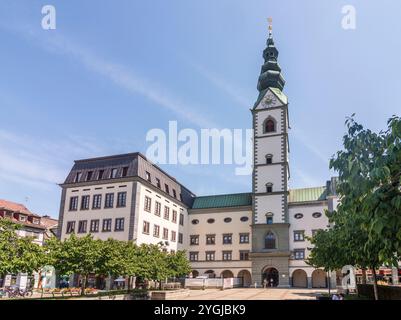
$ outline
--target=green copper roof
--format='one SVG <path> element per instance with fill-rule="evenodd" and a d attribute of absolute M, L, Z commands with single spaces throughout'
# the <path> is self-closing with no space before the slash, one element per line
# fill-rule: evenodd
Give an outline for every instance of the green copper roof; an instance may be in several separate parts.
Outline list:
<path fill-rule="evenodd" d="M 294 189 L 290 190 L 289 198 L 289 202 L 304 202 L 317 201 L 326 200 L 327 193 L 326 188 L 327 187 L 312 187 L 314 188 L 310 188 Z"/>
<path fill-rule="evenodd" d="M 241 193 L 239 194 L 230 194 L 211 196 L 206 196 L 196 197 L 193 204 L 192 209 L 220 208 L 227 207 L 232 207 L 251 206 L 252 200 L 251 193 Z"/>

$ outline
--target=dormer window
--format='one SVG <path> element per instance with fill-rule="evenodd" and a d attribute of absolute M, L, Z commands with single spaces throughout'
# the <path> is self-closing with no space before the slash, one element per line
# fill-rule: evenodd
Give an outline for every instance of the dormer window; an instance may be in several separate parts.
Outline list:
<path fill-rule="evenodd" d="M 122 172 L 122 177 L 126 177 L 128 173 L 128 167 L 123 167 Z"/>
<path fill-rule="evenodd" d="M 102 179 L 104 174 L 104 170 L 99 170 L 98 176 L 98 180 L 101 180 Z"/>
<path fill-rule="evenodd" d="M 272 164 L 273 155 L 269 154 L 267 154 L 266 157 L 266 164 Z"/>
<path fill-rule="evenodd" d="M 93 175 L 93 171 L 88 171 L 87 174 L 86 181 L 90 181 L 91 180 Z"/>
<path fill-rule="evenodd" d="M 82 174 L 83 173 L 79 172 L 77 173 L 76 173 L 74 181 L 75 183 L 79 182 L 80 178 L 81 180 Z"/>
<path fill-rule="evenodd" d="M 267 183 L 266 186 L 266 192 L 268 193 L 272 193 L 273 191 L 273 184 L 271 183 Z"/>
<path fill-rule="evenodd" d="M 27 220 L 27 216 L 23 215 L 19 215 L 19 221 L 24 222 L 28 221 Z"/>
<path fill-rule="evenodd" d="M 161 188 L 161 183 L 159 178 L 156 178 L 156 186 L 159 188 Z"/>
<path fill-rule="evenodd" d="M 166 183 L 165 186 L 165 192 L 169 194 L 169 187 Z"/>
<path fill-rule="evenodd" d="M 146 171 L 146 180 L 150 182 L 151 182 L 151 177 L 150 173 Z"/>
<path fill-rule="evenodd" d="M 111 171 L 110 178 L 116 178 L 117 176 L 117 170 L 118 172 L 117 168 L 113 168 Z"/>
<path fill-rule="evenodd" d="M 173 190 L 173 197 L 176 198 L 177 198 L 176 190 L 174 188 Z"/>
<path fill-rule="evenodd" d="M 37 218 L 33 218 L 32 222 L 34 223 L 32 224 L 39 224 L 40 222 L 41 221 Z"/>

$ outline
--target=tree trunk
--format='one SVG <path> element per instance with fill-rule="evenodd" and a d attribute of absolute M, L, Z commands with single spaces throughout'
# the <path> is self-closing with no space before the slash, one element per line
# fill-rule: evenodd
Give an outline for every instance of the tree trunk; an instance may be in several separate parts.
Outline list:
<path fill-rule="evenodd" d="M 331 278 L 330 271 L 328 271 L 327 273 L 328 289 L 328 293 L 330 297 L 331 295 Z"/>
<path fill-rule="evenodd" d="M 84 295 L 87 282 L 87 280 L 88 276 L 86 275 L 84 275 L 82 280 L 81 287 L 81 295 Z"/>
<path fill-rule="evenodd" d="M 362 284 L 366 285 L 365 284 L 367 283 L 366 268 L 362 268 Z"/>
<path fill-rule="evenodd" d="M 379 300 L 378 288 L 377 284 L 377 280 L 375 267 L 372 267 L 373 276 L 373 280 L 374 294 L 375 300 Z"/>

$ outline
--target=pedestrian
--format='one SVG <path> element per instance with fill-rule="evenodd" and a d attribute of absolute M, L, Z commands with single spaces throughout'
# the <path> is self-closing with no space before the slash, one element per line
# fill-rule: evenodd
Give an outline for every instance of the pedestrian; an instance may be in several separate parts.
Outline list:
<path fill-rule="evenodd" d="M 273 278 L 270 278 L 270 287 L 273 287 L 274 286 L 274 282 Z"/>
<path fill-rule="evenodd" d="M 266 277 L 263 281 L 263 287 L 266 288 L 267 288 L 267 281 Z"/>

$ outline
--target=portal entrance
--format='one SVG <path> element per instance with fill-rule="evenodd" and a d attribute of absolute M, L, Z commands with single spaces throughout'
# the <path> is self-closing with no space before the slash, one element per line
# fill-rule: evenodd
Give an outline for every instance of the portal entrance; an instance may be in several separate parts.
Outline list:
<path fill-rule="evenodd" d="M 264 270 L 262 274 L 262 285 L 268 287 L 277 287 L 279 284 L 279 273 L 277 269 L 272 267 Z"/>

